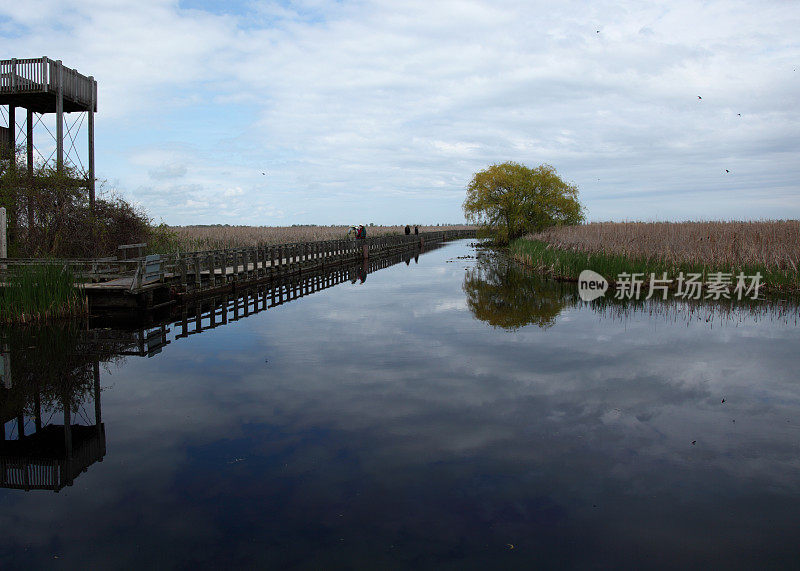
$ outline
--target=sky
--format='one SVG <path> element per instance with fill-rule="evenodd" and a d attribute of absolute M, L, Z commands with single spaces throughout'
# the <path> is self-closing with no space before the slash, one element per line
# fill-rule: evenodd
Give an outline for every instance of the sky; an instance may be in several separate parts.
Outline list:
<path fill-rule="evenodd" d="M 377 1 L 30 0 L 0 3 L 0 59 L 48 56 L 97 79 L 96 170 L 106 189 L 144 207 L 153 219 L 171 224 L 245 224 L 249 225 L 458 223 L 464 220 L 461 206 L 473 174 L 495 163 L 552 164 L 563 178 L 578 185 L 589 221 L 800 218 L 800 33 L 799 1 L 611 2 L 546 2 L 503 0 Z M 52 142 L 39 126 L 35 139 L 44 156 Z"/>

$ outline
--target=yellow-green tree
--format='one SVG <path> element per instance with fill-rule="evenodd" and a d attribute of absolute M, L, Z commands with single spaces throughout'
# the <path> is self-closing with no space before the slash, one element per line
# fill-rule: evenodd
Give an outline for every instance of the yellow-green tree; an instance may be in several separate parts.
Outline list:
<path fill-rule="evenodd" d="M 467 196 L 463 204 L 465 216 L 472 222 L 480 225 L 492 235 L 498 243 L 504 244 L 527 233 L 540 231 L 550 226 L 578 224 L 584 220 L 583 208 L 578 199 L 578 189 L 576 185 L 568 183 L 561 179 L 553 166 L 544 164 L 532 169 L 516 162 L 507 162 L 493 165 L 475 174 L 467 187 Z"/>

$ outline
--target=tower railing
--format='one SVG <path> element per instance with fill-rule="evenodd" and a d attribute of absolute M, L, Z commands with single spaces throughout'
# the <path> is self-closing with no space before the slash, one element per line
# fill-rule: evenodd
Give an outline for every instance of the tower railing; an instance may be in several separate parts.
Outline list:
<path fill-rule="evenodd" d="M 45 56 L 40 58 L 0 60 L 0 93 L 5 95 L 39 93 L 58 93 L 58 72 L 60 66 L 63 79 L 63 97 L 80 105 L 88 107 L 94 105 L 96 112 L 96 80 L 79 73 L 77 70 L 61 65 L 60 61 L 55 61 Z"/>

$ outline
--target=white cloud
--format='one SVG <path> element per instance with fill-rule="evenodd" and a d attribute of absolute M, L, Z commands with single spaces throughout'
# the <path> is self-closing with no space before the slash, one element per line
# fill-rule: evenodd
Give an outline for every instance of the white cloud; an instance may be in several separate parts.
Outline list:
<path fill-rule="evenodd" d="M 497 161 L 514 160 L 533 165 L 548 161 L 580 186 L 591 218 L 679 218 L 800 216 L 795 155 L 800 151 L 800 122 L 797 111 L 800 7 L 793 3 L 677 2 L 668 5 L 614 2 L 552 4 L 504 1 L 288 3 L 256 2 L 249 13 L 211 13 L 154 0 L 134 3 L 32 2 L 0 8 L 11 23 L 0 28 L 8 54 L 22 56 L 45 53 L 98 78 L 100 90 L 98 125 L 98 174 L 119 179 L 123 192 L 147 186 L 165 193 L 179 175 L 207 203 L 237 187 L 244 192 L 229 207 L 231 220 L 210 209 L 201 220 L 176 203 L 149 204 L 150 213 L 175 223 L 236 221 L 249 217 L 253 222 L 272 223 L 252 206 L 268 206 L 272 212 L 307 212 L 291 222 L 333 223 L 358 218 L 390 223 L 411 217 L 425 221 L 459 220 L 465 184 L 475 171 Z"/>
<path fill-rule="evenodd" d="M 223 192 L 223 196 L 228 197 L 242 196 L 244 194 L 244 190 L 239 187 L 235 187 L 237 188 L 231 188 L 227 189 Z"/>

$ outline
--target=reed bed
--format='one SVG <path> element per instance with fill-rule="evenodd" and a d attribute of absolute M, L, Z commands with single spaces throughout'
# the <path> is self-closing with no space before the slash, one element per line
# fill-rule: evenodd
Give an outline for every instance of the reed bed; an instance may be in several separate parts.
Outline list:
<path fill-rule="evenodd" d="M 591 269 L 609 277 L 625 272 L 655 273 L 676 276 L 679 272 L 708 274 L 712 272 L 744 273 L 749 276 L 761 273 L 767 289 L 785 292 L 800 293 L 800 221 L 780 221 L 730 222 L 658 222 L 594 223 L 577 226 L 555 228 L 520 239 L 512 245 L 512 252 L 519 258 L 542 271 L 563 279 L 575 279 L 583 269 Z"/>
<path fill-rule="evenodd" d="M 55 264 L 18 267 L 4 275 L 5 282 L 0 289 L 0 323 L 21 323 L 44 322 L 62 318 L 82 316 L 88 314 L 87 298 L 84 291 L 75 285 L 74 274 L 66 267 Z"/>
<path fill-rule="evenodd" d="M 154 248 L 160 253 L 179 251 L 184 252 L 235 248 L 301 242 L 308 242 L 341 239 L 346 237 L 349 226 L 314 226 L 308 225 L 284 227 L 252 226 L 213 226 L 175 226 L 167 228 L 169 236 Z M 405 226 L 368 226 L 367 231 L 368 237 L 403 233 Z M 419 232 L 464 229 L 474 227 L 465 225 L 420 226 Z"/>

